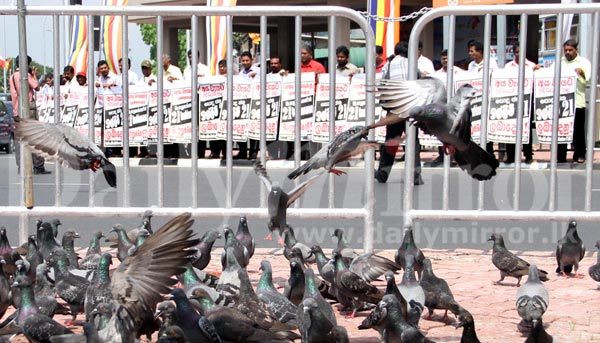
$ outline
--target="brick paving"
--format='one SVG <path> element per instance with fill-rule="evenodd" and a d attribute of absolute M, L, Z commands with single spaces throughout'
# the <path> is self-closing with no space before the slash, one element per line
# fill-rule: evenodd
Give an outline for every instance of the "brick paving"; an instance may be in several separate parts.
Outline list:
<path fill-rule="evenodd" d="M 455 250 L 451 251 L 424 249 L 424 254 L 432 260 L 434 273 L 447 281 L 457 301 L 473 315 L 479 339 L 483 342 L 524 342 L 525 338 L 517 329 L 517 323 L 521 320 L 515 309 L 516 291 L 516 279 L 506 277 L 504 285 L 492 285 L 499 277 L 499 273 L 491 262 L 491 250 Z M 544 317 L 547 332 L 564 343 L 600 342 L 600 326 L 597 319 L 600 314 L 600 286 L 587 276 L 587 268 L 596 262 L 596 253 L 588 253 L 580 265 L 580 271 L 585 277 L 581 279 L 559 277 L 555 275 L 556 261 L 552 252 L 514 252 L 539 268 L 548 271 L 550 279 L 546 284 L 550 293 L 550 305 Z M 273 267 L 273 279 L 280 292 L 289 273 L 289 265 L 281 250 L 265 249 L 257 249 L 248 268 L 250 277 L 256 283 L 259 277 L 258 268 L 261 260 L 266 259 L 270 261 Z M 436 342 L 459 342 L 463 330 L 454 328 L 455 319 L 451 313 L 445 323 L 440 321 L 444 312 L 440 310 L 434 312 L 433 320 L 420 319 L 420 327 L 430 339 Z M 358 330 L 357 327 L 369 312 L 359 312 L 356 318 L 348 319 L 337 312 L 338 324 L 347 328 L 352 343 L 374 343 L 381 342 L 378 334 L 375 330 Z M 220 248 L 215 248 L 209 265 L 205 270 L 216 274 L 220 273 Z M 376 252 L 383 256 L 393 259 L 393 249 Z M 17 336 L 12 342 L 27 342 L 23 336 Z M 68 318 L 56 315 L 55 319 L 62 322 Z M 383 282 L 375 282 L 381 289 L 385 289 Z M 81 327 L 75 326 L 74 331 L 80 331 Z M 83 315 L 79 315 L 78 320 L 82 319 Z"/>

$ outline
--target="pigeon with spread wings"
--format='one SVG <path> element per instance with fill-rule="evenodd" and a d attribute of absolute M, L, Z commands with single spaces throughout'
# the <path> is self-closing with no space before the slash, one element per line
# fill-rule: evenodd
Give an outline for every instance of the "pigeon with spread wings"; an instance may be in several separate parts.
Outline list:
<path fill-rule="evenodd" d="M 495 157 L 471 140 L 471 116 L 470 101 L 476 94 L 476 90 L 468 83 L 459 88 L 453 98 L 447 103 L 438 102 L 412 108 L 409 115 L 412 122 L 426 133 L 436 136 L 443 144 L 443 148 L 446 154 L 454 155 L 456 161 L 460 168 L 464 170 L 473 178 L 480 181 L 491 179 L 496 173 L 499 163 Z"/>
<path fill-rule="evenodd" d="M 61 124 L 51 124 L 29 119 L 21 119 L 15 123 L 15 137 L 20 140 L 36 154 L 49 160 L 56 160 L 65 166 L 69 167 L 76 170 L 83 170 L 90 169 L 94 171 L 102 169 L 107 182 L 112 188 L 116 187 L 116 168 L 96 145 L 74 128 Z"/>
<path fill-rule="evenodd" d="M 254 163 L 254 170 L 269 192 L 267 202 L 268 200 L 268 207 L 269 219 L 268 226 L 270 234 L 264 239 L 271 240 L 273 231 L 278 230 L 280 236 L 279 241 L 280 245 L 284 245 L 281 235 L 287 223 L 287 208 L 305 192 L 311 184 L 312 185 L 323 172 L 314 175 L 297 186 L 289 192 L 285 192 L 281 187 L 277 181 L 272 182 L 268 175 L 266 170 L 259 161 Z"/>

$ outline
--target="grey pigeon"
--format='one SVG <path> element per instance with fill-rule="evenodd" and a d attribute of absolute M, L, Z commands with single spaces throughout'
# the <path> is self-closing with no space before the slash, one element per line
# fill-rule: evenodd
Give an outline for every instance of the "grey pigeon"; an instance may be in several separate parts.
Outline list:
<path fill-rule="evenodd" d="M 137 231 L 137 236 L 134 245 L 129 248 L 128 252 L 128 256 L 130 256 L 134 254 L 137 250 L 147 239 L 150 235 L 150 234 L 147 230 L 142 228 Z"/>
<path fill-rule="evenodd" d="M 191 261 L 193 253 L 191 249 L 198 243 L 191 228 L 193 221 L 190 213 L 185 213 L 176 217 L 165 224 L 145 241 L 133 255 L 127 257 L 118 267 L 111 276 L 111 287 L 113 298 L 114 314 L 105 328 L 98 332 L 102 340 L 113 340 L 119 342 L 128 342 L 143 334 L 148 335 L 161 327 L 153 317 L 156 304 L 164 300 L 163 295 L 169 293 L 171 288 L 177 281 L 171 277 L 185 271 L 184 265 Z"/>
<path fill-rule="evenodd" d="M 379 147 L 379 143 L 367 141 L 362 141 L 368 137 L 368 129 L 364 126 L 354 126 L 344 131 L 335 137 L 328 143 L 326 144 L 306 162 L 288 175 L 288 179 L 294 179 L 313 170 L 323 168 L 331 173 L 338 175 L 345 174 L 342 170 L 335 169 L 335 165 L 340 162 L 346 161 L 353 157 L 361 154 L 368 150 Z"/>
<path fill-rule="evenodd" d="M 481 343 L 478 338 L 476 333 L 474 320 L 471 314 L 466 310 L 461 308 L 458 316 L 458 320 L 456 324 L 456 329 L 462 327 L 463 331 L 461 337 L 460 343 Z"/>
<path fill-rule="evenodd" d="M 426 299 L 424 290 L 416 279 L 413 268 L 414 260 L 412 255 L 407 255 L 406 260 L 406 264 L 402 280 L 398 287 L 399 290 L 402 296 L 407 302 L 407 306 L 408 316 L 407 323 L 417 328 L 420 316 L 424 309 Z"/>
<path fill-rule="evenodd" d="M 371 253 L 365 253 L 354 258 L 349 265 L 349 270 L 360 276 L 363 280 L 370 282 L 378 280 L 380 276 L 384 275 L 388 271 L 395 272 L 402 268 L 399 265 L 384 257 Z"/>
<path fill-rule="evenodd" d="M 108 303 L 99 303 L 96 307 L 92 312 L 94 326 L 99 330 L 105 329 L 108 325 L 109 321 L 113 318 L 113 302 Z"/>
<path fill-rule="evenodd" d="M 83 334 L 67 334 L 54 336 L 49 339 L 53 343 L 101 343 L 98 332 L 93 323 L 86 323 L 88 322 L 82 324 L 83 330 Z"/>
<path fill-rule="evenodd" d="M 170 301 L 164 301 L 157 304 L 157 308 L 154 317 L 156 318 L 160 317 L 161 323 L 161 327 L 158 332 L 158 337 L 161 337 L 166 328 L 173 325 L 176 325 L 177 321 L 177 311 L 174 303 Z"/>
<path fill-rule="evenodd" d="M 54 124 L 28 119 L 21 119 L 15 123 L 15 137 L 21 141 L 35 153 L 47 160 L 56 160 L 63 165 L 76 170 L 83 170 L 90 169 L 94 172 L 102 168 L 106 180 L 110 187 L 116 187 L 117 183 L 116 170 L 115 166 L 109 161 L 101 150 L 92 142 L 88 138 L 72 127 L 62 124 Z"/>
<path fill-rule="evenodd" d="M 585 247 L 577 232 L 577 220 L 571 219 L 565 236 L 560 239 L 557 244 L 556 253 L 557 267 L 556 272 L 561 274 L 566 277 L 571 271 L 574 268 L 576 279 L 581 277 L 578 273 L 579 263 L 585 255 Z"/>
<path fill-rule="evenodd" d="M 166 327 L 162 333 L 158 335 L 158 343 L 185 343 L 187 342 L 184 331 L 180 327 L 175 325 L 171 325 Z"/>
<path fill-rule="evenodd" d="M 0 319 L 3 317 L 11 303 L 10 290 L 11 290 L 10 286 L 9 279 L 5 274 L 3 270 L 2 266 L 6 263 L 4 259 L 0 257 Z"/>
<path fill-rule="evenodd" d="M 108 253 L 104 253 L 101 257 L 98 267 L 98 269 L 95 273 L 85 293 L 84 310 L 87 323 L 92 319 L 92 311 L 101 303 L 109 303 L 112 299 L 112 293 L 109 269 L 112 264 L 112 255 Z"/>
<path fill-rule="evenodd" d="M 229 297 L 235 297 L 239 294 L 240 286 L 241 282 L 238 275 L 238 271 L 241 267 L 238 262 L 235 256 L 234 252 L 234 248 L 229 247 L 225 249 L 226 257 L 226 263 L 221 274 L 218 282 L 215 288 L 219 292 Z"/>
<path fill-rule="evenodd" d="M 475 89 L 468 83 L 459 88 L 454 96 L 448 103 L 433 103 L 423 106 L 413 107 L 410 111 L 410 119 L 415 125 L 426 133 L 436 136 L 442 143 L 446 154 L 453 155 L 459 167 L 476 180 L 482 181 L 491 179 L 496 173 L 499 163 L 495 156 L 489 153 L 471 139 L 471 116 L 470 101 L 476 94 Z"/>
<path fill-rule="evenodd" d="M 531 327 L 534 320 L 540 320 L 547 309 L 549 302 L 549 294 L 547 288 L 543 285 L 539 279 L 538 272 L 536 265 L 530 265 L 529 268 L 528 279 L 524 284 L 520 286 L 517 292 L 516 305 L 517 312 L 522 319 L 520 326 L 525 327 Z"/>
<path fill-rule="evenodd" d="M 309 186 L 313 184 L 322 173 L 317 174 L 309 178 L 288 192 L 285 192 L 277 181 L 271 181 L 265 168 L 258 161 L 253 164 L 255 173 L 263 183 L 268 191 L 268 195 L 267 199 L 269 220 L 268 224 L 269 234 L 264 238 L 271 241 L 273 232 L 276 230 L 280 233 L 279 244 L 283 245 L 281 234 L 287 223 L 287 208 L 303 194 L 307 190 Z"/>
<path fill-rule="evenodd" d="M 246 217 L 243 214 L 240 218 L 237 231 L 234 237 L 247 249 L 250 259 L 254 255 L 255 249 L 255 242 L 249 230 L 249 229 Z"/>
<path fill-rule="evenodd" d="M 35 235 L 31 235 L 28 237 L 27 254 L 25 259 L 29 262 L 30 266 L 30 270 L 29 277 L 31 281 L 35 283 L 37 275 L 36 274 L 37 267 L 40 265 L 44 265 L 44 261 L 42 256 L 38 248 Z"/>
<path fill-rule="evenodd" d="M 284 288 L 283 295 L 295 305 L 299 305 L 302 300 L 304 296 L 305 284 L 305 276 L 303 267 L 303 263 L 300 257 L 293 256 L 289 259 L 290 271 L 290 276 L 286 282 Z"/>
<path fill-rule="evenodd" d="M 94 232 L 90 241 L 88 249 L 83 259 L 79 262 L 79 266 L 81 269 L 96 270 L 98 266 L 102 254 L 100 242 L 100 239 L 104 237 L 102 231 L 98 230 Z"/>
<path fill-rule="evenodd" d="M 14 275 L 16 271 L 15 260 L 14 262 L 12 253 L 13 249 L 11 245 L 8 240 L 6 229 L 5 227 L 0 227 L 0 257 L 6 262 L 2 266 L 3 271 L 7 275 Z"/>
<path fill-rule="evenodd" d="M 383 331 L 383 338 L 385 343 L 402 343 L 406 342 L 417 343 L 428 343 L 433 341 L 428 339 L 416 328 L 405 322 L 402 318 L 402 314 L 398 300 L 394 295 L 385 295 L 374 310 L 379 312 L 380 322 L 379 324 Z"/>
<path fill-rule="evenodd" d="M 329 320 L 331 322 L 337 325 L 336 317 L 332 307 L 324 298 L 318 288 L 315 277 L 313 269 L 309 267 L 304 270 L 305 282 L 304 281 L 305 288 L 303 294 L 303 301 L 308 298 L 311 298 L 315 300 L 323 313 Z M 301 315 L 300 311 L 302 311 L 299 305 L 297 312 L 298 315 Z"/>
<path fill-rule="evenodd" d="M 589 275 L 594 281 L 599 282 L 600 282 L 600 240 L 596 241 L 595 246 L 598 250 L 597 255 L 597 263 L 589 267 L 588 271 Z"/>
<path fill-rule="evenodd" d="M 424 269 L 423 274 L 419 282 L 425 293 L 425 305 L 428 309 L 429 313 L 427 319 L 431 319 L 433 314 L 434 309 L 442 309 L 446 311 L 442 319 L 443 322 L 447 317 L 447 312 L 449 310 L 456 315 L 460 307 L 458 303 L 456 302 L 447 282 L 443 279 L 436 276 L 433 271 L 431 261 L 432 260 L 426 259 L 423 261 Z"/>
<path fill-rule="evenodd" d="M 523 276 L 528 274 L 530 264 L 524 260 L 516 256 L 505 247 L 503 236 L 497 233 L 493 233 L 488 241 L 494 241 L 493 250 L 492 261 L 495 266 L 500 270 L 500 279 L 493 284 L 500 284 L 507 275 L 518 279 L 516 286 L 518 287 Z M 538 269 L 538 273 L 540 281 L 547 281 L 548 279 L 546 271 Z"/>
<path fill-rule="evenodd" d="M 221 261 L 223 269 L 225 269 L 226 263 L 226 250 L 232 249 L 234 255 L 240 267 L 244 268 L 248 265 L 250 258 L 250 254 L 248 250 L 241 242 L 237 240 L 233 232 L 230 227 L 226 225 L 224 228 L 224 232 L 225 240 L 224 250 L 221 255 Z"/>
<path fill-rule="evenodd" d="M 151 226 L 151 220 L 153 216 L 153 210 L 147 210 L 143 213 L 141 223 L 136 227 L 127 231 L 127 238 L 131 243 L 135 243 L 138 236 L 139 231 L 142 229 L 146 230 L 149 234 L 153 233 Z M 117 243 L 119 239 L 118 237 L 110 237 L 106 239 L 106 242 Z M 116 248 L 116 245 L 111 245 L 111 248 Z"/>
<path fill-rule="evenodd" d="M 57 302 L 54 291 L 47 278 L 47 270 L 44 264 L 37 265 L 36 272 L 37 275 L 34 287 L 34 292 L 35 302 L 38 308 L 38 312 L 46 315 L 52 318 L 56 314 L 61 314 L 66 315 L 71 314 L 68 308 L 67 308 L 61 303 Z"/>
<path fill-rule="evenodd" d="M 294 304 L 287 298 L 276 290 L 273 284 L 272 277 L 272 266 L 268 260 L 262 260 L 260 264 L 260 269 L 262 273 L 256 289 L 256 293 L 260 301 L 261 301 L 267 305 L 271 313 L 276 316 L 277 320 L 283 323 L 290 323 L 296 325 L 296 316 L 297 306 Z"/>
<path fill-rule="evenodd" d="M 541 319 L 533 322 L 533 327 L 528 336 L 525 343 L 558 343 L 559 341 L 551 336 L 545 331 L 543 322 Z"/>
<path fill-rule="evenodd" d="M 209 263 L 211 259 L 211 253 L 214 243 L 217 239 L 221 238 L 221 233 L 214 229 L 208 229 L 203 235 L 200 239 L 200 242 L 196 248 L 197 252 L 195 261 L 193 262 L 193 266 L 198 269 L 203 270 Z"/>
<path fill-rule="evenodd" d="M 335 267 L 332 259 L 328 259 L 324 253 L 321 247 L 317 245 L 313 245 L 311 248 L 311 251 L 315 257 L 315 261 L 320 275 L 324 280 L 331 284 L 333 284 L 335 276 Z"/>
<path fill-rule="evenodd" d="M 48 260 L 50 253 L 57 249 L 61 248 L 59 244 L 55 240 L 54 238 L 51 224 L 47 222 L 43 222 L 37 231 L 37 238 L 39 243 L 38 247 L 41 254 L 44 260 Z"/>
<path fill-rule="evenodd" d="M 290 225 L 286 224 L 285 228 L 284 228 L 282 233 L 284 245 L 284 256 L 289 260 L 291 257 L 291 253 L 293 249 L 298 249 L 302 256 L 303 261 L 310 264 L 315 263 L 316 259 L 312 252 L 310 247 L 303 243 L 298 241 L 295 236 L 294 229 Z"/>
<path fill-rule="evenodd" d="M 302 315 L 299 319 L 299 328 L 302 340 L 303 343 L 346 343 L 350 341 L 346 329 L 331 322 L 322 311 L 317 302 L 311 298 L 305 298 L 300 305 L 302 308 Z"/>
<path fill-rule="evenodd" d="M 331 236 L 336 237 L 337 241 L 337 246 L 333 249 L 332 253 L 336 253 L 340 255 L 346 266 L 349 266 L 353 259 L 359 256 L 359 255 L 350 245 L 348 241 L 345 237 L 344 230 L 339 228 L 336 228 Z"/>
<path fill-rule="evenodd" d="M 175 301 L 177 313 L 177 324 L 184 332 L 186 340 L 190 342 L 207 343 L 220 343 L 221 339 L 212 323 L 195 311 L 185 293 L 182 289 L 176 288 L 172 290 L 170 298 Z"/>
<path fill-rule="evenodd" d="M 416 245 L 414 240 L 413 231 L 411 227 L 405 227 L 403 241 L 398 249 L 395 254 L 395 262 L 403 268 L 405 268 L 406 264 L 406 257 L 409 255 L 413 257 L 414 264 L 413 265 L 414 269 L 417 273 L 420 280 L 423 268 L 423 261 L 425 257 L 423 253 Z"/>
<path fill-rule="evenodd" d="M 125 228 L 120 224 L 116 224 L 111 228 L 110 232 L 115 232 L 117 236 L 117 257 L 121 262 L 126 259 L 129 255 L 129 251 L 135 246 L 135 242 L 130 240 L 127 235 Z"/>
<path fill-rule="evenodd" d="M 177 275 L 177 278 L 180 282 L 185 292 L 189 297 L 192 293 L 195 288 L 202 288 L 209 294 L 211 298 L 215 303 L 221 305 L 226 306 L 233 305 L 234 299 L 216 291 L 217 290 L 213 287 L 217 284 L 213 285 L 205 283 L 207 274 L 202 271 L 193 268 L 190 263 L 185 265 L 186 269 L 184 273 Z M 202 279 L 198 273 L 204 274 Z M 196 305 L 194 302 L 193 304 L 195 307 Z"/>
<path fill-rule="evenodd" d="M 408 319 L 408 305 L 405 298 L 401 294 L 397 284 L 396 285 L 395 276 L 392 271 L 388 271 L 384 274 L 386 282 L 386 289 L 385 293 L 386 295 L 390 294 L 396 296 L 399 302 L 403 318 L 406 322 Z"/>
<path fill-rule="evenodd" d="M 75 239 L 80 237 L 79 233 L 78 233 L 73 229 L 68 229 L 63 233 L 62 242 L 61 240 L 62 249 L 66 251 L 69 263 L 69 264 L 75 268 L 79 268 L 79 264 L 78 261 L 79 257 L 75 251 Z"/>
<path fill-rule="evenodd" d="M 387 113 L 386 117 L 367 127 L 370 129 L 378 127 L 397 123 L 405 121 L 409 118 L 409 112 L 413 107 L 426 105 L 432 103 L 446 103 L 447 99 L 447 94 L 445 84 L 437 78 L 424 78 L 417 80 L 397 80 L 381 79 L 376 86 L 375 93 L 382 107 Z"/>
<path fill-rule="evenodd" d="M 62 223 L 60 220 L 61 219 L 56 218 L 56 219 L 51 220 L 50 223 L 52 230 L 54 239 L 55 238 L 57 238 L 58 234 L 58 227 L 63 224 Z"/>

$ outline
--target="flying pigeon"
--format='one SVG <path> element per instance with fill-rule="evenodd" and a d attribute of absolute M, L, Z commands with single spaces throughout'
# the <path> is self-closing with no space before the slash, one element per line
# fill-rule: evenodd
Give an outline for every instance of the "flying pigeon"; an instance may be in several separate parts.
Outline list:
<path fill-rule="evenodd" d="M 521 278 L 528 273 L 530 264 L 524 260 L 516 256 L 505 247 L 503 236 L 501 234 L 493 233 L 488 241 L 494 241 L 493 249 L 492 262 L 500 271 L 500 279 L 493 283 L 497 285 L 501 283 L 507 275 L 518 279 L 517 288 L 520 284 Z M 538 273 L 540 281 L 548 281 L 547 272 L 539 268 Z"/>
<path fill-rule="evenodd" d="M 595 245 L 596 248 L 598 248 L 597 257 L 597 263 L 589 267 L 588 271 L 589 275 L 594 281 L 599 282 L 600 282 L 600 240 L 598 240 Z"/>
<path fill-rule="evenodd" d="M 269 218 L 268 227 L 270 231 L 269 235 L 264 239 L 271 240 L 273 231 L 277 229 L 280 235 L 279 243 L 283 245 L 281 234 L 287 223 L 287 208 L 303 194 L 316 180 L 322 173 L 317 174 L 301 183 L 289 192 L 284 192 L 277 181 L 271 181 L 265 168 L 257 161 L 253 166 L 255 172 L 267 189 L 268 193 L 268 210 Z"/>
<path fill-rule="evenodd" d="M 58 160 L 61 164 L 76 170 L 83 170 L 90 169 L 94 172 L 101 168 L 106 180 L 109 185 L 114 188 L 117 186 L 116 168 L 96 145 L 74 128 L 63 124 L 54 124 L 28 119 L 21 119 L 15 122 L 15 137 L 20 140 L 30 148 L 36 154 L 48 160 Z"/>
<path fill-rule="evenodd" d="M 348 160 L 352 157 L 364 153 L 365 151 L 379 147 L 379 143 L 367 141 L 363 141 L 368 136 L 368 128 L 364 126 L 354 126 L 339 134 L 330 142 L 324 145 L 318 152 L 302 165 L 293 171 L 288 176 L 289 179 L 294 179 L 301 175 L 305 174 L 312 170 L 323 168 L 331 173 L 338 175 L 345 174 L 345 172 L 334 168 L 336 163 Z"/>
<path fill-rule="evenodd" d="M 443 144 L 443 148 L 446 154 L 453 155 L 460 168 L 464 170 L 472 177 L 477 180 L 482 181 L 491 179 L 496 173 L 499 163 L 495 156 L 489 153 L 471 140 L 471 113 L 470 102 L 477 92 L 470 84 L 465 84 L 459 88 L 453 98 L 447 103 L 433 103 L 423 106 L 412 107 L 409 114 L 411 122 L 426 133 L 436 136 Z"/>
<path fill-rule="evenodd" d="M 575 277 L 578 278 L 582 277 L 578 273 L 579 263 L 585 255 L 585 247 L 581 239 L 578 235 L 577 228 L 577 221 L 573 219 L 569 223 L 567 231 L 564 237 L 563 237 L 557 242 L 556 255 L 557 263 L 558 265 L 556 271 L 566 277 L 573 267 L 575 271 Z"/>
<path fill-rule="evenodd" d="M 540 320 L 545 312 L 549 304 L 549 294 L 547 289 L 540 281 L 536 265 L 530 265 L 529 268 L 528 279 L 524 284 L 520 286 L 517 292 L 516 306 L 518 314 L 523 319 L 519 326 L 527 327 L 531 327 L 534 320 Z"/>

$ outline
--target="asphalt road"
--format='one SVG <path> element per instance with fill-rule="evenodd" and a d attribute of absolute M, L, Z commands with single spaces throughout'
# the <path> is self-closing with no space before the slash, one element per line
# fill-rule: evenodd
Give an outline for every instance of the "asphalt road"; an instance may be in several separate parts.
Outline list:
<path fill-rule="evenodd" d="M 508 219 L 501 221 L 452 221 L 448 222 L 426 221 L 415 223 L 415 238 L 419 246 L 438 249 L 490 249 L 492 245 L 487 239 L 492 232 L 504 233 L 507 246 L 513 250 L 554 251 L 556 242 L 566 230 L 567 222 L 516 222 Z M 402 217 L 403 168 L 399 164 L 394 169 L 387 184 L 375 184 L 375 249 L 393 249 L 398 247 L 402 239 Z M 331 234 L 335 228 L 343 228 L 353 246 L 362 247 L 363 220 L 290 219 L 290 224 L 294 227 L 298 240 L 331 248 L 335 244 Z M 548 188 L 550 176 L 548 169 L 536 170 L 523 170 L 521 176 L 521 210 L 543 210 L 548 208 Z M 585 172 L 581 169 L 561 169 L 558 173 L 558 210 L 582 210 L 584 205 Z M 157 204 L 157 167 L 147 166 L 131 167 L 131 206 L 151 208 Z M 165 171 L 165 206 L 187 207 L 191 205 L 190 182 L 191 172 L 189 167 L 166 166 Z M 225 203 L 225 168 L 204 168 L 199 171 L 199 207 L 223 207 Z M 335 178 L 335 207 L 362 207 L 364 183 L 363 168 L 347 168 L 349 174 Z M 485 183 L 485 209 L 512 209 L 513 187 L 513 169 L 498 169 L 498 175 Z M 477 205 L 478 184 L 457 168 L 451 168 L 449 194 L 450 209 L 475 209 Z M 442 209 L 441 193 L 443 177 L 443 168 L 423 168 L 424 185 L 415 188 L 415 205 L 422 209 Z M 259 203 L 259 181 L 250 167 L 235 167 L 234 172 L 234 207 L 256 207 Z M 61 218 L 63 229 L 75 227 L 82 236 L 79 246 L 87 246 L 91 232 L 99 229 L 107 233 L 116 222 L 132 228 L 139 223 L 139 219 L 127 218 L 69 218 Z M 17 206 L 20 198 L 20 186 L 13 155 L 0 155 L 0 192 L 0 206 Z M 88 173 L 63 169 L 65 183 L 62 201 L 63 206 L 88 206 L 87 180 Z M 34 176 L 35 205 L 51 206 L 54 202 L 54 174 Z M 328 207 L 328 178 L 321 177 L 301 199 L 301 207 Z M 100 173 L 96 177 L 96 206 L 120 206 L 122 202 L 122 188 L 110 189 Z M 260 247 L 276 247 L 275 243 L 261 239 L 268 233 L 265 219 L 249 219 L 250 228 Z M 237 228 L 237 218 L 197 219 L 195 227 L 199 233 L 227 224 Z M 589 251 L 593 250 L 594 242 L 600 238 L 600 232 L 594 223 L 580 223 L 580 233 Z M 18 238 L 18 218 L 0 217 L 0 224 L 8 229 L 10 242 L 16 246 Z M 271 179 L 281 181 L 283 189 L 291 189 L 294 183 L 284 178 L 289 169 L 271 169 Z M 593 197 L 592 201 L 595 212 L 600 209 L 600 187 L 598 172 L 594 172 Z M 169 218 L 154 218 L 152 227 L 158 227 Z M 47 169 L 54 172 L 55 165 L 48 162 Z M 33 220 L 29 232 L 35 232 Z M 122 178 L 122 169 L 118 168 L 118 176 Z"/>

